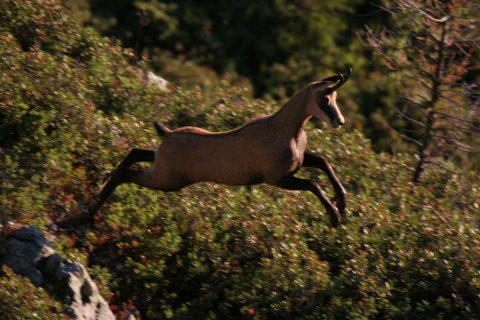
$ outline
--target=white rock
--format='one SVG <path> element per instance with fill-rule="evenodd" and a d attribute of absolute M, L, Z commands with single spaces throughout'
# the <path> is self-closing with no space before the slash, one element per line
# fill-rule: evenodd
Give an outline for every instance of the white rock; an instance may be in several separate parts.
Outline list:
<path fill-rule="evenodd" d="M 85 267 L 78 263 L 65 259 L 55 252 L 54 247 L 44 236 L 38 228 L 31 226 L 27 226 L 13 232 L 7 243 L 7 252 L 2 261 L 18 274 L 28 277 L 36 286 L 45 286 L 48 292 L 59 299 L 62 303 L 65 314 L 73 319 L 92 320 L 116 320 L 105 299 L 101 296 L 97 287 L 90 277 Z"/>
<path fill-rule="evenodd" d="M 167 91 L 168 89 L 168 81 L 152 72 L 153 71 L 149 71 L 147 74 L 148 82 L 151 84 L 156 85 L 159 89 L 163 91 Z"/>

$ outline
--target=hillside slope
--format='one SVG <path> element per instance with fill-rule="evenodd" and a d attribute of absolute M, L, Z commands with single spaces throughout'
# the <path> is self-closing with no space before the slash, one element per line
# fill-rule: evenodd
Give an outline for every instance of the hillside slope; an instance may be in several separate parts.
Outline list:
<path fill-rule="evenodd" d="M 129 185 L 120 186 L 102 210 L 96 229 L 88 231 L 85 237 L 75 231 L 58 229 L 56 221 L 77 215 L 80 207 L 97 191 L 104 175 L 133 147 L 152 148 L 159 142 L 149 121 L 156 118 L 170 126 L 195 125 L 214 130 L 232 129 L 258 114 L 272 112 L 279 107 L 267 101 L 251 99 L 248 90 L 224 84 L 206 95 L 200 88 L 187 90 L 174 86 L 166 93 L 146 82 L 146 64 L 134 63 L 132 53 L 76 23 L 56 1 L 29 1 L 7 0 L 0 3 L 0 219 L 4 226 L 10 221 L 33 224 L 56 234 L 57 250 L 86 263 L 104 293 L 110 293 L 110 304 L 139 311 L 143 319 L 330 319 L 335 318 L 414 319 L 435 318 L 456 319 L 480 317 L 480 238 L 478 227 L 480 188 L 475 174 L 460 176 L 450 171 L 431 169 L 421 185 L 410 185 L 412 157 L 406 154 L 395 157 L 374 153 L 368 140 L 360 133 L 309 128 L 309 149 L 325 156 L 334 166 L 349 193 L 348 222 L 337 229 L 331 228 L 321 205 L 312 195 L 259 186 L 251 189 L 205 184 L 193 186 L 176 193 L 156 192 Z M 30 310 L 34 302 L 27 298 L 43 299 L 34 287 L 21 290 L 22 285 L 11 272 L 0 278 L 0 284 L 16 294 L 24 294 L 23 306 L 10 310 Z M 317 180 L 329 191 L 326 179 L 319 171 L 310 170 L 302 173 Z M 0 305 L 11 303 L 11 298 L 0 295 Z M 48 309 L 43 306 L 39 318 L 48 318 Z"/>

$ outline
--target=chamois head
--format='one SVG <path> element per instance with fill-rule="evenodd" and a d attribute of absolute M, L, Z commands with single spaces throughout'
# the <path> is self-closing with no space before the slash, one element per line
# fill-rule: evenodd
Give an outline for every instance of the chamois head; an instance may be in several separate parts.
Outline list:
<path fill-rule="evenodd" d="M 315 116 L 321 120 L 329 124 L 333 128 L 339 128 L 346 122 L 341 112 L 336 103 L 337 94 L 336 90 L 342 86 L 349 78 L 352 71 L 351 67 L 348 66 L 345 74 L 340 73 L 334 76 L 328 77 L 312 84 L 312 97 L 315 102 L 310 104 L 309 109 L 310 107 L 309 113 Z"/>

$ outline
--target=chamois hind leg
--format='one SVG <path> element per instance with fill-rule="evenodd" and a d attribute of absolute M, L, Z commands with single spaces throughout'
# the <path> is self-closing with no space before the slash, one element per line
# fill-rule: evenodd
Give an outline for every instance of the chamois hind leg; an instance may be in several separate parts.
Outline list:
<path fill-rule="evenodd" d="M 113 192 L 117 186 L 124 182 L 129 182 L 128 179 L 134 171 L 128 168 L 133 164 L 137 162 L 153 162 L 155 157 L 155 152 L 151 150 L 133 148 L 129 153 L 125 159 L 118 164 L 102 187 L 100 191 L 88 205 L 88 213 L 91 219 L 94 219 L 95 214 Z"/>
<path fill-rule="evenodd" d="M 151 150 L 144 149 L 134 148 L 129 153 L 125 159 L 119 164 L 126 167 L 130 167 L 133 164 L 139 162 L 153 162 L 155 158 L 155 152 Z"/>
<path fill-rule="evenodd" d="M 323 158 L 319 156 L 309 152 L 305 152 L 302 167 L 309 167 L 318 168 L 324 171 L 333 187 L 335 192 L 335 204 L 342 215 L 345 215 L 345 210 L 347 201 L 346 196 L 346 191 L 345 189 L 335 174 L 330 164 Z"/>
<path fill-rule="evenodd" d="M 318 185 L 310 180 L 298 178 L 293 176 L 286 176 L 280 180 L 277 185 L 279 187 L 288 190 L 302 190 L 309 191 L 315 194 L 321 202 L 329 215 L 332 225 L 336 228 L 341 222 L 342 218 L 338 210 L 328 199 L 325 194 Z"/>

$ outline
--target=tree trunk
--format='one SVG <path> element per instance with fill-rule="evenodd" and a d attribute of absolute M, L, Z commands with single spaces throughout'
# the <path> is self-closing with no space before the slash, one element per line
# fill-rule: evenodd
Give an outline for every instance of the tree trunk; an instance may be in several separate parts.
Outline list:
<path fill-rule="evenodd" d="M 435 71 L 432 80 L 433 83 L 431 93 L 431 99 L 427 102 L 428 110 L 428 117 L 425 129 L 425 133 L 418 151 L 420 158 L 416 166 L 412 180 L 415 184 L 419 182 L 428 162 L 428 148 L 433 140 L 432 134 L 435 117 L 434 116 L 435 112 L 433 109 L 441 94 L 440 87 L 445 67 L 445 60 L 444 56 L 445 44 L 445 40 L 447 28 L 447 20 L 442 22 L 442 34 L 440 39 L 438 42 L 438 53 Z"/>

